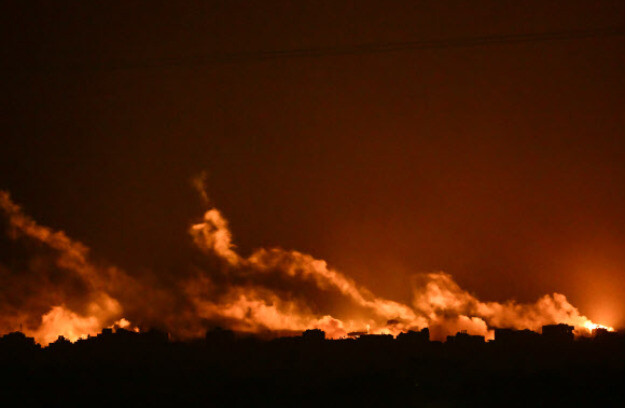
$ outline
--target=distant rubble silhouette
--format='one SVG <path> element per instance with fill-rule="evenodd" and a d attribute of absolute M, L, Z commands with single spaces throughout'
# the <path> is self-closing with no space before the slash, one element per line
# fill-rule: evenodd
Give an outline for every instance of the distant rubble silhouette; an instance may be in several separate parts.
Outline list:
<path fill-rule="evenodd" d="M 561 344 L 577 342 L 624 342 L 624 331 L 609 331 L 603 328 L 593 329 L 591 336 L 574 339 L 574 327 L 566 324 L 543 325 L 541 334 L 528 329 L 518 330 L 510 328 L 495 328 L 495 339 L 486 342 L 484 336 L 468 334 L 465 329 L 452 336 L 447 336 L 445 344 L 465 347 L 495 344 L 506 346 L 521 346 L 533 344 Z M 334 340 L 326 338 L 326 333 L 319 329 L 307 329 L 300 336 L 277 337 L 273 340 L 301 340 L 309 343 L 316 342 L 344 342 L 364 344 L 384 344 L 423 345 L 442 342 L 431 340 L 429 328 L 424 328 L 419 331 L 411 330 L 398 334 L 396 338 L 389 334 L 370 334 L 364 331 L 348 333 L 346 338 Z M 60 349 L 82 344 L 115 344 L 119 345 L 164 344 L 173 343 L 168 333 L 154 329 L 142 332 L 129 330 L 122 328 L 105 328 L 97 335 L 79 339 L 73 343 L 61 335 L 55 341 L 49 344 L 47 348 Z M 219 327 L 215 327 L 206 331 L 205 342 L 211 344 L 225 344 L 244 339 L 262 341 L 271 341 L 250 333 L 239 333 Z M 15 349 L 26 350 L 43 349 L 32 337 L 27 337 L 24 333 L 17 331 L 0 336 L 0 349 Z"/>
<path fill-rule="evenodd" d="M 443 342 L 430 340 L 429 328 L 392 335 L 359 332 L 342 339 L 332 340 L 321 329 L 309 329 L 296 336 L 269 338 L 216 327 L 206 331 L 206 337 L 188 341 L 174 341 L 167 333 L 157 330 L 138 332 L 121 328 L 109 329 L 73 343 L 61 336 L 47 347 L 43 347 L 19 331 L 0 336 L 0 370 L 8 379 L 0 383 L 0 400 L 7 406 L 70 406 L 77 401 L 95 401 L 105 406 L 322 406 L 375 406 L 624 406 L 624 333 L 597 329 L 590 338 L 572 338 L 572 326 L 558 325 L 543 326 L 542 333 L 508 328 L 495 328 L 495 339 L 487 342 L 483 337 L 461 332 Z"/>

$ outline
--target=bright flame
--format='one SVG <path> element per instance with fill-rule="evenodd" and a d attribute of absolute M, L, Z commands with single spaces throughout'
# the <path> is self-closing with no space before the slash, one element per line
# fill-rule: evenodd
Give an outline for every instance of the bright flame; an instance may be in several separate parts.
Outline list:
<path fill-rule="evenodd" d="M 594 330 L 599 329 L 604 329 L 611 332 L 615 329 L 611 327 L 593 323 L 594 322 L 587 320 L 583 325 L 583 327 L 589 331 L 591 334 Z"/>
<path fill-rule="evenodd" d="M 61 306 L 55 306 L 46 314 L 42 316 L 42 323 L 39 329 L 33 334 L 36 340 L 43 346 L 55 341 L 60 335 L 73 342 L 81 338 L 85 338 L 89 335 L 96 335 L 101 329 L 98 319 L 94 316 L 82 317 L 71 311 Z"/>

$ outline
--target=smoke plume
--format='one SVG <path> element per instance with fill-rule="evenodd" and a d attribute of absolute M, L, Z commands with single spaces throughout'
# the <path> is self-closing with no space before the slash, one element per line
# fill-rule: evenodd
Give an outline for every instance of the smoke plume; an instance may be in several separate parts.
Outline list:
<path fill-rule="evenodd" d="M 332 268 L 324 261 L 298 251 L 275 248 L 258 249 L 246 257 L 236 251 L 228 222 L 217 208 L 209 208 L 198 222 L 189 227 L 190 241 L 203 256 L 203 261 L 180 266 L 189 272 L 179 276 L 163 277 L 148 273 L 130 274 L 113 266 L 97 264 L 90 260 L 88 248 L 59 231 L 40 225 L 15 204 L 7 192 L 0 191 L 0 209 L 6 222 L 9 252 L 21 255 L 0 263 L 0 333 L 21 330 L 45 346 L 61 335 L 72 340 L 96 334 L 106 327 L 117 326 L 142 330 L 152 327 L 168 331 L 175 338 L 184 339 L 202 336 L 207 329 L 218 326 L 258 334 L 294 333 L 313 328 L 323 329 L 331 338 L 341 338 L 352 332 L 386 333 L 392 334 L 429 327 L 433 338 L 442 339 L 461 330 L 493 338 L 493 327 L 527 328 L 538 331 L 544 324 L 565 323 L 575 326 L 577 335 L 585 335 L 598 326 L 585 317 L 560 294 L 545 295 L 532 304 L 484 302 L 458 286 L 450 275 L 442 272 L 416 274 L 412 281 L 414 290 L 411 305 L 379 297 L 347 276 Z M 203 175 L 193 181 L 205 203 L 209 205 Z"/>

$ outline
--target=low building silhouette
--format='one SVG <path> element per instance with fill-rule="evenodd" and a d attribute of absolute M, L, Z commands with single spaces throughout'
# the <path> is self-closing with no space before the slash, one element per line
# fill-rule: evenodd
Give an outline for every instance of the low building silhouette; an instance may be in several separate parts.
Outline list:
<path fill-rule="evenodd" d="M 454 336 L 447 336 L 446 344 L 448 344 L 465 347 L 466 346 L 479 346 L 485 344 L 485 337 L 478 335 L 471 335 L 467 333 L 468 332 L 464 330 L 459 332 Z"/>
<path fill-rule="evenodd" d="M 522 346 L 536 343 L 541 337 L 539 333 L 533 331 L 528 329 L 521 330 L 517 330 L 509 328 L 495 328 L 495 343 L 503 345 L 514 346 Z"/>
<path fill-rule="evenodd" d="M 207 343 L 200 339 L 177 340 L 168 338 L 164 332 L 131 332 L 126 330 L 106 329 L 97 336 L 73 343 L 61 338 L 46 348 L 30 348 L 20 353 L 9 344 L 33 345 L 33 340 L 22 333 L 13 333 L 0 337 L 0 366 L 8 379 L 0 389 L 5 406 L 67 406 L 76 401 L 96 401 L 107 406 L 267 406 L 269 402 L 277 406 L 304 405 L 309 406 L 328 405 L 329 400 L 339 406 L 535 406 L 544 401 L 550 406 L 624 406 L 624 332 L 595 331 L 595 337 L 581 337 L 570 343 L 548 342 L 544 336 L 523 330 L 498 329 L 495 343 L 485 343 L 483 337 L 461 332 L 449 337 L 446 344 L 429 340 L 429 330 L 408 332 L 393 339 L 391 335 L 370 335 L 361 332 L 358 339 L 324 340 L 324 332 L 320 330 L 305 331 L 301 336 L 261 339 L 243 332 L 215 329 L 208 331 Z M 536 347 L 500 347 L 498 342 L 539 337 Z M 569 328 L 557 328 L 568 333 Z M 552 328 L 544 330 L 550 335 Z"/>
<path fill-rule="evenodd" d="M 0 347 L 13 350 L 23 350 L 27 351 L 31 349 L 41 348 L 37 343 L 36 345 L 34 338 L 28 337 L 22 332 L 16 331 L 17 332 L 12 332 L 0 337 Z"/>
<path fill-rule="evenodd" d="M 302 334 L 302 339 L 305 341 L 319 342 L 325 340 L 326 333 L 323 331 L 319 329 L 308 329 L 310 330 L 305 330 Z"/>
<path fill-rule="evenodd" d="M 547 340 L 552 341 L 563 342 L 574 341 L 574 326 L 566 325 L 568 324 L 562 324 L 546 325 L 542 326 L 542 337 Z"/>
<path fill-rule="evenodd" d="M 430 339 L 430 335 L 429 328 L 423 328 L 422 330 L 418 331 L 411 330 L 398 334 L 397 339 L 399 342 L 407 344 L 425 344 L 429 343 Z"/>
<path fill-rule="evenodd" d="M 60 335 L 56 340 L 48 345 L 48 349 L 53 350 L 69 350 L 72 345 L 72 342 L 64 337 L 64 336 Z"/>
<path fill-rule="evenodd" d="M 359 344 L 373 344 L 371 345 L 389 344 L 393 342 L 394 338 L 391 334 L 363 334 L 359 336 L 358 341 Z"/>
<path fill-rule="evenodd" d="M 602 328 L 598 328 L 593 331 L 593 338 L 594 342 L 598 343 L 607 344 L 618 344 L 624 342 L 624 333 L 612 331 Z"/>

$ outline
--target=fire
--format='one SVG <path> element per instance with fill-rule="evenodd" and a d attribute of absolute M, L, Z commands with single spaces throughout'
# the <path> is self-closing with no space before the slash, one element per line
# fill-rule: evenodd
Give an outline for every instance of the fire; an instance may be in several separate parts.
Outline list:
<path fill-rule="evenodd" d="M 140 327 L 155 327 L 167 331 L 175 338 L 181 339 L 202 336 L 208 328 L 217 326 L 255 333 L 271 331 L 296 332 L 316 328 L 324 330 L 331 339 L 345 337 L 350 333 L 392 334 L 429 327 L 433 338 L 442 339 L 461 330 L 490 338 L 494 337 L 493 327 L 539 330 L 546 324 L 565 323 L 575 326 L 579 336 L 599 328 L 614 329 L 592 322 L 584 316 L 559 293 L 544 295 L 533 303 L 523 304 L 512 301 L 499 303 L 482 301 L 460 287 L 449 274 L 438 272 L 415 274 L 412 283 L 414 291 L 412 303 L 407 304 L 380 297 L 320 259 L 298 251 L 278 248 L 259 248 L 246 257 L 237 252 L 228 222 L 218 209 L 209 207 L 202 219 L 190 226 L 188 231 L 194 244 L 212 262 L 180 266 L 183 272 L 164 281 L 162 277 L 150 275 L 131 275 L 117 268 L 92 263 L 88 248 L 59 231 L 40 225 L 27 215 L 11 199 L 8 193 L 0 191 L 0 210 L 6 218 L 11 239 L 33 243 L 32 259 L 22 265 L 20 271 L 13 271 L 0 263 L 0 288 L 12 288 L 0 293 L 0 333 L 20 329 L 45 346 L 61 335 L 72 341 L 100 332 L 103 328 L 112 327 L 138 331 Z M 201 180 L 195 184 L 207 204 L 208 200 Z"/>
<path fill-rule="evenodd" d="M 82 317 L 71 311 L 66 309 L 62 306 L 54 306 L 49 312 L 42 316 L 42 322 L 40 327 L 34 334 L 35 339 L 42 345 L 46 345 L 56 340 L 58 336 L 62 336 L 73 342 L 81 338 L 85 338 L 89 335 L 95 335 L 101 330 L 101 326 L 97 318 L 93 316 Z"/>
<path fill-rule="evenodd" d="M 583 325 L 583 326 L 588 332 L 593 333 L 594 330 L 599 329 L 604 329 L 608 331 L 614 331 L 614 328 L 611 327 L 593 323 L 594 322 L 587 320 Z"/>

